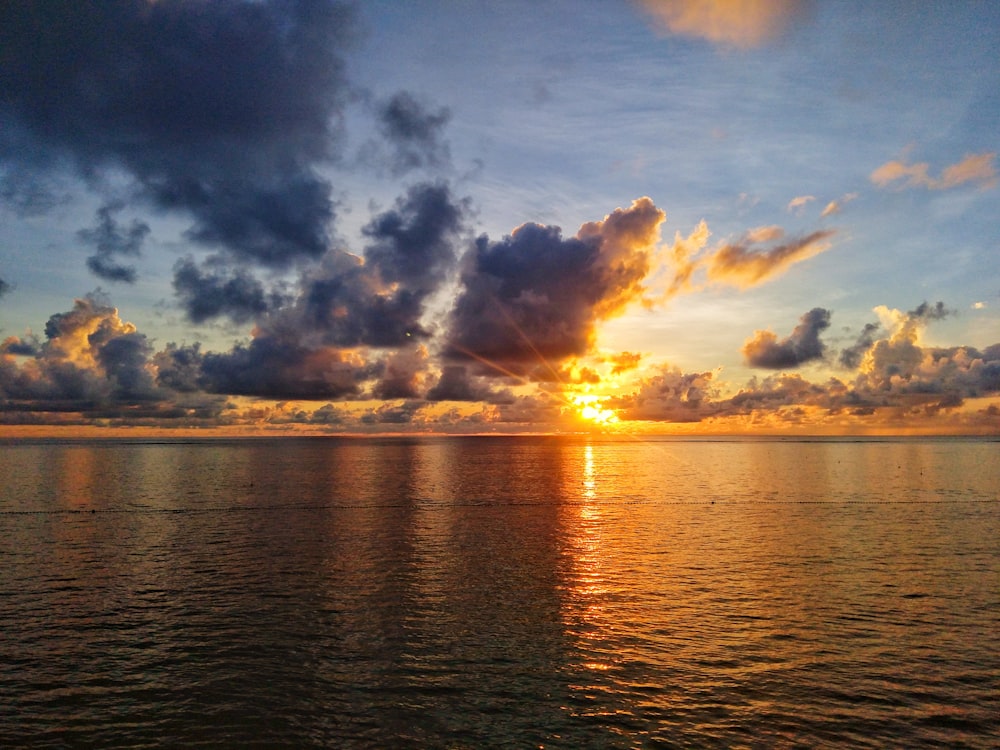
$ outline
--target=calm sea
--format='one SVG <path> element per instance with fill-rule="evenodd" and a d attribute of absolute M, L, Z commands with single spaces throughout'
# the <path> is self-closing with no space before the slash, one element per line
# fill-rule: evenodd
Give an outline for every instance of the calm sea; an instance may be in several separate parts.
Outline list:
<path fill-rule="evenodd" d="M 428 439 L 293 439 L 222 441 L 6 442 L 0 446 L 0 747 L 541 747 L 990 747 L 1000 747 L 1000 442 L 987 440 L 624 440 L 477 437 Z"/>

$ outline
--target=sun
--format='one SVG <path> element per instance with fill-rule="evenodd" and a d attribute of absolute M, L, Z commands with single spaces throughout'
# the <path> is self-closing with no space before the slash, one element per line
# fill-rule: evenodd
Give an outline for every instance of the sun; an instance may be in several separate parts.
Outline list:
<path fill-rule="evenodd" d="M 574 398 L 574 403 L 577 408 L 578 415 L 584 420 L 599 425 L 607 425 L 616 423 L 620 420 L 617 415 L 613 410 L 605 408 L 601 405 L 601 398 L 594 395 L 579 395 Z"/>

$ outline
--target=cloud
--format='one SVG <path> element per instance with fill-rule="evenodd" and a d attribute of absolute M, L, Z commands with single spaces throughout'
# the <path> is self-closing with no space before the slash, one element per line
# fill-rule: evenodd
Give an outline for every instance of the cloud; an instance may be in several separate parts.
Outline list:
<path fill-rule="evenodd" d="M 614 376 L 637 369 L 642 358 L 642 354 L 629 352 L 621 352 L 609 358 L 608 361 L 612 364 L 611 375 Z"/>
<path fill-rule="evenodd" d="M 712 248 L 707 247 L 711 232 L 703 219 L 686 238 L 678 231 L 671 249 L 667 256 L 673 271 L 672 278 L 660 297 L 664 300 L 679 294 L 698 290 L 704 287 L 703 275 L 708 282 L 746 288 L 766 281 L 779 275 L 796 263 L 823 252 L 830 247 L 829 239 L 836 233 L 832 230 L 821 230 L 770 248 L 760 248 L 756 246 L 776 242 L 785 236 L 781 226 L 763 226 L 749 229 L 735 242 L 724 243 Z"/>
<path fill-rule="evenodd" d="M 191 257 L 181 258 L 175 265 L 173 286 L 189 318 L 194 322 L 202 322 L 217 317 L 224 316 L 238 323 L 250 321 L 262 315 L 282 300 L 281 296 L 266 291 L 261 283 L 244 269 L 231 269 L 218 264 L 213 268 L 211 263 L 200 268 Z"/>
<path fill-rule="evenodd" d="M 296 341 L 270 336 L 255 338 L 247 345 L 239 344 L 227 353 L 206 353 L 202 355 L 200 367 L 200 383 L 207 392 L 231 395 L 241 395 L 280 399 L 300 399 L 315 400 L 358 396 L 361 391 L 360 384 L 375 374 L 375 369 L 354 353 L 330 347 L 309 348 Z"/>
<path fill-rule="evenodd" d="M 619 313 L 628 303 L 640 299 L 644 291 L 642 283 L 650 270 L 651 260 L 665 214 L 648 198 L 639 198 L 627 209 L 619 208 L 600 221 L 584 224 L 574 237 L 564 239 L 559 227 L 525 224 L 497 243 L 482 235 L 462 260 L 461 289 L 449 317 L 445 353 L 449 359 L 463 361 L 476 360 L 503 373 L 513 369 L 522 373 L 527 362 L 556 362 L 564 358 L 586 354 L 593 344 L 596 323 Z"/>
<path fill-rule="evenodd" d="M 443 130 L 450 119 L 450 111 L 444 107 L 432 112 L 427 105 L 419 101 L 410 93 L 404 91 L 397 93 L 386 101 L 378 105 L 376 113 L 381 134 L 391 147 L 390 165 L 392 174 L 398 177 L 416 169 L 431 167 L 443 167 L 450 164 L 450 150 L 442 136 Z"/>
<path fill-rule="evenodd" d="M 942 303 L 923 303 L 907 313 L 883 307 L 876 308 L 884 325 L 867 324 L 844 365 L 854 365 L 853 375 L 846 379 L 830 378 L 823 382 L 812 382 L 797 374 L 783 373 L 760 379 L 755 377 L 736 389 L 719 381 L 713 372 L 686 373 L 666 365 L 639 383 L 632 393 L 604 402 L 605 407 L 618 409 L 621 419 L 679 423 L 709 422 L 721 429 L 787 429 L 793 425 L 817 430 L 832 426 L 835 430 L 917 426 L 933 430 L 946 428 L 956 431 L 996 431 L 996 405 L 986 404 L 978 410 L 967 408 L 966 399 L 996 398 L 1000 393 L 1000 343 L 981 349 L 969 346 L 925 347 L 918 342 L 920 328 L 951 313 Z M 818 308 L 805 315 L 794 333 L 782 343 L 806 342 L 805 350 L 822 348 L 817 333 L 828 326 L 828 312 Z M 792 357 L 794 347 L 764 347 L 764 352 Z"/>
<path fill-rule="evenodd" d="M 910 164 L 900 161 L 891 161 L 882 165 L 872 172 L 869 180 L 879 187 L 893 186 L 899 189 L 911 187 L 922 187 L 935 190 L 951 189 L 968 183 L 976 183 L 981 190 L 997 186 L 997 174 L 994 164 L 996 152 L 977 154 L 969 154 L 960 162 L 945 167 L 937 179 L 929 174 L 929 164 L 925 162 Z"/>
<path fill-rule="evenodd" d="M 326 345 L 339 346 L 399 347 L 430 337 L 431 333 L 422 322 L 427 302 L 454 270 L 456 262 L 456 244 L 462 236 L 468 207 L 464 201 L 455 200 L 447 186 L 439 183 L 423 183 L 411 187 L 393 208 L 376 216 L 363 230 L 369 241 L 361 258 L 339 251 L 331 251 L 316 268 L 303 275 L 295 301 L 263 319 L 259 325 L 265 334 L 285 336 L 288 331 L 301 331 Z"/>
<path fill-rule="evenodd" d="M 453 199 L 447 186 L 439 183 L 424 183 L 412 186 L 393 208 L 376 215 L 362 230 L 368 241 L 363 257 L 331 249 L 317 266 L 304 272 L 294 290 L 266 291 L 257 280 L 237 269 L 199 269 L 190 258 L 182 260 L 175 270 L 175 286 L 191 318 L 199 321 L 222 313 L 234 320 L 255 320 L 253 340 L 222 353 L 203 353 L 187 348 L 172 353 L 196 364 L 199 385 L 211 393 L 282 399 L 361 398 L 367 381 L 375 380 L 370 393 L 377 398 L 416 398 L 423 391 L 428 352 L 418 341 L 429 339 L 432 333 L 423 322 L 427 300 L 438 290 L 456 266 L 456 244 L 462 233 L 467 204 Z M 396 350 L 380 359 L 367 348 Z M 189 371 L 182 382 L 190 382 L 192 375 Z"/>
<path fill-rule="evenodd" d="M 423 375 L 427 369 L 428 359 L 427 349 L 422 346 L 411 346 L 392 352 L 382 364 L 383 370 L 379 380 L 371 391 L 375 398 L 386 400 L 395 399 L 412 399 L 420 397 L 423 391 Z"/>
<path fill-rule="evenodd" d="M 151 358 L 153 344 L 130 323 L 121 320 L 118 311 L 96 294 L 77 300 L 72 310 L 50 316 L 45 328 L 45 341 L 41 343 L 8 339 L 0 353 L 0 412 L 8 421 L 22 419 L 25 414 L 35 414 L 34 422 L 52 415 L 78 414 L 90 419 L 182 421 L 186 424 L 219 416 L 221 401 L 203 394 L 192 394 L 186 397 L 157 381 L 155 366 Z M 14 360 L 14 355 L 26 357 L 21 364 Z"/>
<path fill-rule="evenodd" d="M 12 285 L 8 282 L 2 278 L 0 278 L 0 299 L 7 294 L 12 290 Z"/>
<path fill-rule="evenodd" d="M 134 266 L 126 266 L 115 262 L 114 257 L 121 255 L 135 257 L 140 255 L 141 246 L 151 231 L 146 223 L 135 220 L 126 228 L 120 226 L 113 215 L 125 208 L 123 202 L 115 202 L 102 207 L 96 212 L 97 224 L 94 228 L 78 230 L 77 236 L 84 242 L 94 247 L 97 251 L 87 259 L 87 265 L 94 274 L 105 280 L 134 283 L 136 279 L 136 270 Z"/>
<path fill-rule="evenodd" d="M 630 394 L 605 401 L 603 406 L 618 410 L 620 417 L 625 420 L 684 422 L 698 422 L 716 413 L 719 409 L 714 405 L 720 394 L 714 380 L 715 374 L 711 372 L 683 373 L 679 369 L 663 365 L 656 374 L 642 382 L 639 388 Z"/>
<path fill-rule="evenodd" d="M 856 199 L 858 197 L 858 193 L 847 193 L 839 199 L 833 200 L 826 205 L 821 214 L 821 217 L 827 217 L 841 212 L 845 204 Z"/>
<path fill-rule="evenodd" d="M 680 232 L 676 232 L 675 239 L 669 257 L 674 269 L 674 276 L 665 294 L 667 298 L 683 291 L 689 291 L 693 288 L 692 278 L 694 274 L 704 262 L 704 258 L 698 257 L 705 247 L 711 234 L 706 223 L 703 219 L 687 238 L 683 237 Z"/>
<path fill-rule="evenodd" d="M 875 337 L 883 331 L 877 323 L 867 323 L 858 335 L 854 344 L 841 350 L 838 361 L 841 366 L 849 369 L 853 369 L 857 368 L 866 352 L 871 348 L 875 341 Z"/>
<path fill-rule="evenodd" d="M 806 195 L 804 196 L 799 196 L 792 199 L 787 206 L 787 210 L 790 212 L 802 209 L 810 202 L 815 201 L 817 197 L 810 195 Z"/>
<path fill-rule="evenodd" d="M 445 365 L 442 369 L 440 379 L 426 394 L 427 400 L 432 402 L 447 401 L 483 402 L 493 404 L 510 404 L 514 402 L 514 397 L 509 390 L 496 391 L 480 378 L 470 375 L 467 368 L 462 365 Z"/>
<path fill-rule="evenodd" d="M 130 195 L 159 209 L 181 213 L 193 220 L 187 236 L 241 259 L 280 268 L 299 259 L 320 257 L 329 246 L 329 225 L 334 215 L 331 186 L 316 170 L 337 158 L 340 116 L 349 94 L 341 55 L 353 34 L 350 14 L 341 4 L 308 0 L 192 3 L 181 0 L 125 0 L 115 3 L 3 4 L 0 14 L 0 69 L 4 70 L 0 96 L 0 161 L 8 177 L 3 191 L 8 200 L 25 202 L 22 188 L 31 190 L 68 167 L 99 189 L 106 176 L 130 178 Z M 91 266 L 113 277 L 129 276 L 100 252 Z"/>
<path fill-rule="evenodd" d="M 783 369 L 797 366 L 823 357 L 825 348 L 819 337 L 821 332 L 830 326 L 830 314 L 828 310 L 817 307 L 806 313 L 800 318 L 800 322 L 789 336 L 779 342 L 774 332 L 763 330 L 755 331 L 754 335 L 744 343 L 742 352 L 749 366 L 769 369 Z"/>
<path fill-rule="evenodd" d="M 720 45 L 745 49 L 760 46 L 778 37 L 788 26 L 792 20 L 806 9 L 808 3 L 798 0 L 639 0 L 642 7 L 671 33 L 705 39 Z"/>
<path fill-rule="evenodd" d="M 749 287 L 780 274 L 794 264 L 823 252 L 831 246 L 828 240 L 835 232 L 831 230 L 820 230 L 767 249 L 758 249 L 753 245 L 781 236 L 772 231 L 753 230 L 736 243 L 724 245 L 707 259 L 707 273 L 709 280 L 718 283 L 725 283 L 740 287 Z"/>
<path fill-rule="evenodd" d="M 23 338 L 11 336 L 0 342 L 0 355 L 34 356 L 38 354 L 40 347 L 40 343 L 37 338 L 33 336 L 27 336 Z"/>

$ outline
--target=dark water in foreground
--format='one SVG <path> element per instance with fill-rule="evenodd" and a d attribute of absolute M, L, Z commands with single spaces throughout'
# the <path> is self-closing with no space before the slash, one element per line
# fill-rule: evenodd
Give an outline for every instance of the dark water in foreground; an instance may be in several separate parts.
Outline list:
<path fill-rule="evenodd" d="M 593 442 L 550 438 L 456 438 L 417 440 L 284 440 L 154 444 L 111 442 L 7 444 L 0 446 L 0 747 L 87 746 L 566 747 L 997 747 L 1000 743 L 1000 441 L 950 440 L 852 442 L 706 441 Z"/>

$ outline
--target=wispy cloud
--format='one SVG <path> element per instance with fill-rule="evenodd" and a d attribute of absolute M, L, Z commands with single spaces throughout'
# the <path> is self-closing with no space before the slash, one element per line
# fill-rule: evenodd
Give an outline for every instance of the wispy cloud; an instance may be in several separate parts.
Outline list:
<path fill-rule="evenodd" d="M 994 188 L 997 183 L 997 173 L 994 164 L 996 152 L 967 155 L 962 161 L 943 168 L 938 178 L 930 175 L 930 164 L 923 162 L 909 164 L 899 160 L 890 161 L 882 165 L 872 172 L 870 179 L 876 186 L 884 188 L 892 186 L 898 189 L 917 187 L 935 190 L 944 190 L 971 183 L 982 189 Z"/>
<path fill-rule="evenodd" d="M 789 203 L 786 209 L 790 212 L 800 211 L 809 203 L 816 200 L 816 197 L 812 195 L 805 195 L 803 196 L 798 196 L 792 199 Z"/>
<path fill-rule="evenodd" d="M 859 197 L 857 192 L 851 192 L 853 193 L 848 193 L 838 199 L 832 200 L 826 205 L 821 214 L 822 217 L 830 216 L 839 213 L 843 210 L 843 206 Z"/>
<path fill-rule="evenodd" d="M 707 271 L 709 280 L 718 283 L 726 283 L 742 288 L 752 286 L 782 273 L 795 264 L 827 250 L 830 246 L 830 238 L 835 233 L 831 230 L 820 230 L 769 248 L 756 247 L 765 236 L 759 232 L 750 232 L 741 241 L 723 246 L 709 258 Z"/>

